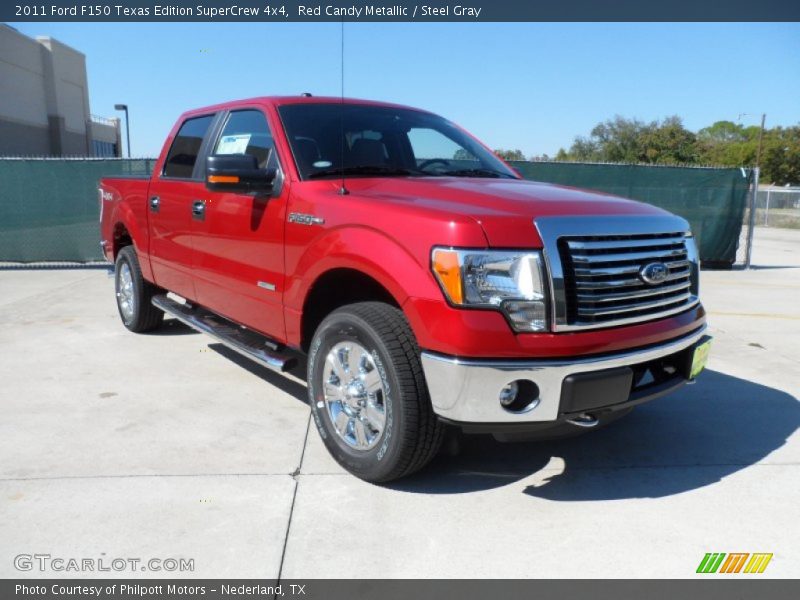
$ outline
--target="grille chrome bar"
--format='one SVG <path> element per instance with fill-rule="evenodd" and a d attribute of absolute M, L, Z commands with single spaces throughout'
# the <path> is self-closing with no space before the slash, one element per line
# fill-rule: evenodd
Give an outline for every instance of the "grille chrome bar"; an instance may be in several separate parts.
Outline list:
<path fill-rule="evenodd" d="M 579 290 L 590 289 L 612 289 L 621 287 L 640 286 L 646 285 L 640 278 L 634 279 L 611 280 L 597 281 L 586 281 L 578 279 L 575 284 Z M 666 282 L 673 281 L 690 276 L 690 270 L 681 271 L 670 273 L 665 280 Z"/>
<path fill-rule="evenodd" d="M 575 277 L 593 277 L 610 276 L 634 274 L 638 274 L 641 268 L 638 264 L 619 267 L 594 267 L 586 265 L 574 268 Z M 675 261 L 662 261 L 668 268 L 673 269 L 685 268 L 691 266 L 691 262 L 687 260 L 679 260 Z"/>
<path fill-rule="evenodd" d="M 640 268 L 637 264 L 632 266 L 616 267 L 588 268 L 580 268 L 576 267 L 574 270 L 576 276 L 590 276 L 594 277 L 601 276 L 622 275 L 629 274 L 638 274 Z"/>
<path fill-rule="evenodd" d="M 642 298 L 672 293 L 690 288 L 690 283 L 687 279 L 685 282 L 670 286 L 644 289 L 627 292 L 599 294 L 584 294 L 578 293 L 577 296 L 579 303 L 589 302 L 598 303 L 612 302 L 631 299 Z"/>
<path fill-rule="evenodd" d="M 574 250 L 616 249 L 639 248 L 651 248 L 654 246 L 683 246 L 684 240 L 683 236 L 679 237 L 619 240 L 602 240 L 598 241 L 572 240 L 567 240 L 567 245 Z"/>
<path fill-rule="evenodd" d="M 655 317 L 649 314 L 645 316 L 638 315 L 630 317 L 621 316 L 608 323 L 599 324 L 593 320 L 584 320 L 576 319 L 567 327 L 560 328 L 561 330 L 576 331 L 587 329 L 596 329 L 600 327 L 607 327 L 634 324 L 664 318 L 684 312 L 700 304 L 699 298 L 695 296 L 691 296 L 690 300 L 684 304 L 677 305 L 674 307 L 659 310 Z"/>
<path fill-rule="evenodd" d="M 601 281 L 591 281 L 577 280 L 575 284 L 578 290 L 592 290 L 615 289 L 621 287 L 628 287 L 643 286 L 644 282 L 638 278 L 632 279 L 605 280 Z"/>
<path fill-rule="evenodd" d="M 593 308 L 578 308 L 578 314 L 582 316 L 595 316 L 610 315 L 634 311 L 638 311 L 686 302 L 691 298 L 691 294 L 686 293 L 679 296 L 675 296 L 668 298 L 647 302 L 641 302 L 613 307 Z"/>
<path fill-rule="evenodd" d="M 669 261 L 664 263 L 670 268 L 674 268 L 689 267 L 691 263 L 689 260 L 681 260 L 677 261 Z"/>
<path fill-rule="evenodd" d="M 578 255 L 572 254 L 572 261 L 578 264 L 586 264 L 612 262 L 628 262 L 654 259 L 661 259 L 686 256 L 686 251 L 684 247 L 678 249 L 658 250 L 654 250 L 646 252 L 636 252 L 626 253 Z"/>
<path fill-rule="evenodd" d="M 686 237 L 689 227 L 684 218 L 668 215 L 645 216 L 599 216 L 543 217 L 534 221 L 543 243 L 550 278 L 553 331 L 571 331 L 616 326 L 660 319 L 688 310 L 698 304 L 696 276 L 699 262 L 693 241 Z M 657 283 L 646 277 L 644 269 L 651 263 L 662 263 L 666 269 L 666 277 Z"/>

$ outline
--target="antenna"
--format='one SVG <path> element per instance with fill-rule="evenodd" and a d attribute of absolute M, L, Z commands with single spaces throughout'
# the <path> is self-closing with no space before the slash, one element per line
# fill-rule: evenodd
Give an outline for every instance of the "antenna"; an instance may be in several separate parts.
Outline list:
<path fill-rule="evenodd" d="M 340 72 L 340 82 L 341 86 L 340 93 L 340 149 L 341 183 L 339 192 L 340 196 L 350 194 L 345 185 L 345 163 L 344 165 L 345 151 L 344 120 L 344 16 L 342 16 L 340 37 L 341 41 L 340 54 L 341 59 Z"/>

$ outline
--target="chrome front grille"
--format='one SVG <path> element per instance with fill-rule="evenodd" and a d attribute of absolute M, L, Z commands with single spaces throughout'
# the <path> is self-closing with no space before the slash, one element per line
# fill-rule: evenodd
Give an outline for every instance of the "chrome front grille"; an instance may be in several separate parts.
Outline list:
<path fill-rule="evenodd" d="M 615 321 L 632 317 L 652 316 L 682 306 L 691 300 L 691 269 L 683 231 L 665 234 L 625 236 L 593 236 L 561 239 L 559 243 L 563 268 L 568 322 L 575 325 L 611 324 Z M 653 284 L 645 282 L 639 273 L 650 263 L 660 263 L 666 266 L 667 274 L 663 281 Z"/>
<path fill-rule="evenodd" d="M 698 303 L 697 284 L 698 260 L 693 239 L 687 237 L 688 223 L 679 216 L 648 216 L 546 217 L 534 221 L 543 243 L 551 282 L 553 330 L 564 331 L 608 327 L 657 319 L 684 311 Z M 662 273 L 661 279 L 650 277 L 649 265 Z"/>

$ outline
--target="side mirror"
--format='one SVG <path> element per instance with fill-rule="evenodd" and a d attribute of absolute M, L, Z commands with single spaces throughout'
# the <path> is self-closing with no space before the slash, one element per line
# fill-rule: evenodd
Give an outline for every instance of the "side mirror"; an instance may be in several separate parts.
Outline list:
<path fill-rule="evenodd" d="M 206 188 L 212 191 L 239 193 L 271 193 L 276 175 L 275 169 L 259 169 L 256 157 L 252 155 L 241 154 L 233 155 L 211 155 L 206 158 Z"/>

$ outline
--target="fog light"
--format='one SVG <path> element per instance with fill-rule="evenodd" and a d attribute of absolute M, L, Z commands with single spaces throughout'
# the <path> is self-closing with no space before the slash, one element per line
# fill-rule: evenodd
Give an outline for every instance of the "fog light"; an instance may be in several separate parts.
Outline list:
<path fill-rule="evenodd" d="M 503 387 L 499 394 L 500 405 L 507 411 L 519 413 L 531 410 L 539 404 L 539 399 L 540 391 L 537 385 L 533 382 L 529 380 L 516 380 Z"/>
<path fill-rule="evenodd" d="M 500 404 L 505 408 L 507 408 L 513 404 L 517 398 L 519 389 L 517 382 L 511 382 L 502 389 L 499 395 Z"/>

